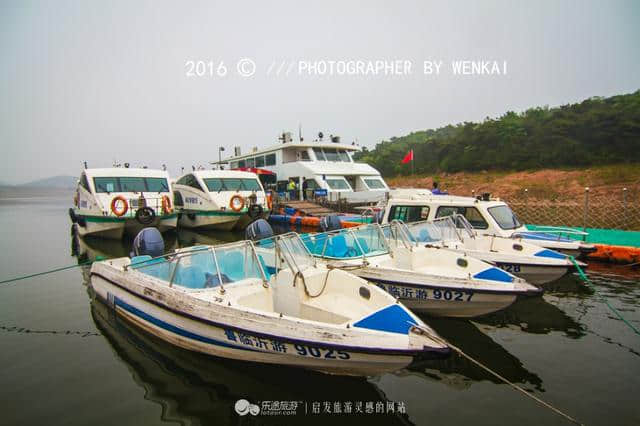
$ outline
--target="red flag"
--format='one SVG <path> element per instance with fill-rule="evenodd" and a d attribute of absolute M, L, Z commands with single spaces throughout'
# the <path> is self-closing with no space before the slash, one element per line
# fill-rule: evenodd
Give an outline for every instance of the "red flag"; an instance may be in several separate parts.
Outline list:
<path fill-rule="evenodd" d="M 402 164 L 405 164 L 411 161 L 413 161 L 413 150 L 410 150 L 404 158 L 403 157 Z"/>

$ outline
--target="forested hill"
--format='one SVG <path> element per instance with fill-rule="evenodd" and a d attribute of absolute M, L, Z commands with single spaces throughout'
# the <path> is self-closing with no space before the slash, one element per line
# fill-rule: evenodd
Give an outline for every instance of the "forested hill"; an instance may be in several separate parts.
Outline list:
<path fill-rule="evenodd" d="M 416 174 L 427 174 L 437 172 L 447 172 L 493 170 L 530 170 L 543 168 L 584 166 L 621 163 L 640 162 L 640 89 L 634 93 L 606 98 L 595 97 L 576 104 L 565 105 L 557 108 L 540 107 L 529 109 L 522 113 L 508 112 L 496 119 L 488 118 L 480 123 L 468 122 L 414 133 L 379 143 L 374 150 L 358 153 L 356 158 L 372 165 L 385 176 L 407 175 L 411 173 L 411 165 L 400 163 L 410 149 L 414 149 L 414 168 Z"/>

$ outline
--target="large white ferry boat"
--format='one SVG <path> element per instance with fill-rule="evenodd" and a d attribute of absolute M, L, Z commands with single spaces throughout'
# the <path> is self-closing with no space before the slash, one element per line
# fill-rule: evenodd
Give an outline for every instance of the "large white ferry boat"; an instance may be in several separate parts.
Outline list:
<path fill-rule="evenodd" d="M 170 186 L 168 172 L 160 170 L 117 167 L 113 168 L 105 168 L 85 169 L 80 176 L 74 198 L 74 206 L 69 212 L 73 225 L 79 236 L 87 235 L 105 238 L 119 239 L 126 233 L 135 236 L 142 228 L 151 226 L 156 227 L 162 232 L 175 228 L 177 223 L 177 215 L 173 210 L 173 193 Z"/>
<path fill-rule="evenodd" d="M 368 164 L 353 162 L 352 153 L 362 150 L 360 146 L 341 143 L 339 136 L 332 136 L 326 141 L 321 132 L 315 141 L 294 141 L 289 133 L 284 133 L 280 138 L 281 143 L 265 149 L 254 148 L 251 153 L 241 155 L 238 146 L 233 157 L 211 164 L 228 164 L 231 169 L 255 168 L 268 170 L 276 174 L 276 190 L 280 193 L 288 193 L 287 186 L 291 179 L 297 184 L 296 199 L 302 199 L 305 193 L 325 194 L 329 200 L 345 199 L 349 202 L 374 202 L 384 199 L 389 189 L 378 171 Z"/>

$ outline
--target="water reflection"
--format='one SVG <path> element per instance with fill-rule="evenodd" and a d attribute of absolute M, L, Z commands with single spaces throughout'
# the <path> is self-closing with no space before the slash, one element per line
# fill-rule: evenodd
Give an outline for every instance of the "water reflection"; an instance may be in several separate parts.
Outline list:
<path fill-rule="evenodd" d="M 585 326 L 578 322 L 558 307 L 550 303 L 543 297 L 532 297 L 519 300 L 508 308 L 491 314 L 473 319 L 478 323 L 495 327 L 518 327 L 522 332 L 537 334 L 547 334 L 553 331 L 563 332 L 568 337 L 577 339 L 586 335 Z"/>
<path fill-rule="evenodd" d="M 145 389 L 145 399 L 158 403 L 162 408 L 161 420 L 168 422 L 215 425 L 229 424 L 299 424 L 304 416 L 304 423 L 315 424 L 326 424 L 328 417 L 311 413 L 313 402 L 331 402 L 362 401 L 387 402 L 386 398 L 376 386 L 365 379 L 326 375 L 292 368 L 227 360 L 188 351 L 171 345 L 133 326 L 114 315 L 113 311 L 100 301 L 92 297 L 91 312 L 95 324 L 117 354 L 127 365 L 135 382 Z M 277 416 L 239 417 L 233 408 L 238 399 L 245 399 L 257 404 L 263 401 L 300 401 L 297 416 Z M 404 415 L 395 414 L 375 415 L 365 415 L 368 423 L 373 424 L 397 425 L 410 424 Z M 359 418 L 356 414 L 333 415 L 331 421 L 345 422 Z M 305 403 L 309 412 L 305 415 Z"/>
<path fill-rule="evenodd" d="M 439 334 L 456 345 L 466 353 L 514 383 L 531 385 L 539 391 L 543 391 L 542 380 L 538 375 L 526 369 L 521 361 L 483 332 L 470 321 L 462 319 L 432 318 L 424 318 Z M 413 365 L 409 369 L 397 372 L 396 375 L 401 376 L 410 374 L 438 381 L 448 386 L 458 390 L 469 388 L 474 382 L 485 381 L 490 381 L 497 384 L 503 384 L 503 382 L 465 358 L 455 354 L 447 359 L 428 361 Z"/>

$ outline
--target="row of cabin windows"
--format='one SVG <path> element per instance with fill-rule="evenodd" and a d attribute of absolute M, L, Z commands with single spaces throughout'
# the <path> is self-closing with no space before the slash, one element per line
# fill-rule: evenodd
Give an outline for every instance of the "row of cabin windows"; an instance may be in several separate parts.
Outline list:
<path fill-rule="evenodd" d="M 254 168 L 259 168 L 267 166 L 272 166 L 276 165 L 276 153 L 264 155 L 231 162 L 230 165 L 231 169 L 243 168 L 247 167 Z"/>
<path fill-rule="evenodd" d="M 454 214 L 460 214 L 464 216 L 475 229 L 487 229 L 488 225 L 479 211 L 474 207 L 444 206 L 440 206 L 436 213 L 436 218 L 450 216 Z M 407 223 L 425 220 L 428 218 L 430 210 L 428 206 L 401 206 L 397 205 L 391 207 L 389 215 L 389 221 L 396 219 Z"/>
<path fill-rule="evenodd" d="M 230 191 L 261 191 L 262 189 L 258 181 L 253 178 L 204 178 L 205 185 L 206 185 L 209 192 Z M 189 174 L 179 179 L 176 183 L 177 184 L 188 186 L 206 193 L 193 174 Z"/>
<path fill-rule="evenodd" d="M 169 192 L 169 185 L 166 178 L 132 177 L 95 177 L 93 180 L 96 193 L 127 192 Z M 85 175 L 81 179 L 81 185 L 88 189 Z"/>

